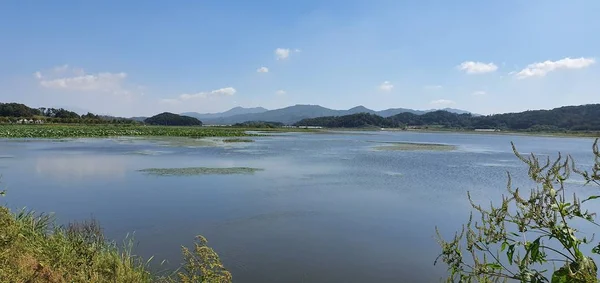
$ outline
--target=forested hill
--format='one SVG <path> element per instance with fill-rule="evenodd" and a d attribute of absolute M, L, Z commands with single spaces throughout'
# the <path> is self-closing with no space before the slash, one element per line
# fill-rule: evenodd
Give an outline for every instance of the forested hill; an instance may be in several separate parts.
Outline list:
<path fill-rule="evenodd" d="M 165 112 L 149 118 L 144 121 L 145 124 L 152 125 L 175 126 L 201 126 L 202 122 L 197 119 L 192 117 L 184 116 L 166 112 Z"/>
<path fill-rule="evenodd" d="M 300 126 L 346 127 L 350 128 L 363 127 L 418 127 L 433 126 L 445 128 L 464 129 L 490 129 L 513 130 L 548 131 L 600 131 L 600 104 L 592 104 L 588 105 L 559 107 L 551 110 L 539 110 L 483 116 L 474 116 L 470 114 L 458 114 L 440 110 L 419 115 L 411 113 L 402 113 L 386 118 L 377 115 L 364 113 L 335 117 L 322 117 L 302 120 L 295 125 Z"/>
<path fill-rule="evenodd" d="M 340 116 L 330 116 L 306 119 L 302 120 L 295 124 L 297 126 L 319 126 L 333 128 L 360 128 L 379 127 L 377 128 L 386 127 L 398 127 L 402 125 L 388 118 L 384 118 L 376 114 L 364 113 L 355 114 Z M 416 116 L 415 114 L 407 113 Z"/>

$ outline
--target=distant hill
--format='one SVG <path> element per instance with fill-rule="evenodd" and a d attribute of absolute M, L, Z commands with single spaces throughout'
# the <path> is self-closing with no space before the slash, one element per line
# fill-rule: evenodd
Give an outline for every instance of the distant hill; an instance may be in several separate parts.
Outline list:
<path fill-rule="evenodd" d="M 165 112 L 146 119 L 144 122 L 149 125 L 156 125 L 177 126 L 201 126 L 202 122 L 196 118 L 174 114 L 172 113 Z"/>
<path fill-rule="evenodd" d="M 380 111 L 379 110 L 376 114 L 383 117 L 388 117 L 396 115 L 402 113 L 410 113 L 418 115 L 424 114 L 428 112 L 434 111 L 436 110 L 426 110 L 428 111 L 417 110 L 402 108 L 392 108 L 386 110 Z"/>
<path fill-rule="evenodd" d="M 346 110 L 335 110 L 316 105 L 296 105 L 287 107 L 258 113 L 249 113 L 237 115 L 218 117 L 220 118 L 203 118 L 204 124 L 213 124 L 228 125 L 250 121 L 269 121 L 287 124 L 293 124 L 301 120 L 305 119 L 330 116 L 341 116 L 362 113 L 376 114 L 383 117 L 389 117 L 401 113 L 422 114 L 436 110 L 423 111 L 401 108 L 389 109 L 381 111 L 374 111 L 363 106 L 359 106 Z M 467 112 L 465 111 L 452 109 L 452 112 L 457 111 Z"/>
<path fill-rule="evenodd" d="M 262 107 L 247 108 L 241 107 L 236 107 L 227 111 L 218 113 L 211 113 L 203 114 L 195 112 L 190 112 L 182 113 L 181 115 L 192 117 L 202 120 L 209 119 L 214 119 L 228 117 L 236 115 L 250 114 L 261 113 L 268 111 L 269 110 Z"/>
<path fill-rule="evenodd" d="M 476 129 L 491 129 L 525 131 L 600 131 L 600 104 L 591 104 L 588 105 L 559 107 L 551 110 L 539 110 L 483 116 L 466 113 L 459 114 L 443 110 L 438 110 L 418 115 L 410 112 L 406 112 L 387 117 L 370 114 L 359 114 L 339 116 L 332 116 L 304 119 L 295 124 L 301 126 L 346 127 L 352 128 L 357 127 L 422 127 L 433 126 L 445 128 Z"/>
<path fill-rule="evenodd" d="M 132 117 L 128 119 L 140 122 L 144 122 L 148 117 L 143 117 L 144 116 L 140 117 Z"/>
<path fill-rule="evenodd" d="M 481 115 L 469 112 L 469 111 L 462 110 L 458 109 L 450 108 L 445 108 L 441 109 L 435 109 L 427 111 L 425 112 L 432 112 L 440 110 L 446 111 L 451 113 L 462 114 L 471 114 L 474 116 L 481 116 Z"/>
<path fill-rule="evenodd" d="M 313 118 L 304 119 L 294 124 L 297 126 L 317 126 L 333 128 L 366 128 L 375 127 L 379 128 L 384 127 L 396 127 L 400 126 L 397 122 L 380 116 L 375 114 L 361 112 L 361 113 L 339 116 L 332 116 Z"/>
<path fill-rule="evenodd" d="M 234 127 L 255 128 L 275 128 L 282 127 L 285 125 L 282 123 L 277 122 L 259 121 L 248 121 L 241 123 L 237 123 L 233 125 Z"/>

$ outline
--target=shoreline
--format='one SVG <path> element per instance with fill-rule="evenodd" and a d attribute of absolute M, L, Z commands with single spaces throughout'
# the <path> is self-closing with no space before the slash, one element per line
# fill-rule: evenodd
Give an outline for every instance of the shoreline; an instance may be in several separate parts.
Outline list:
<path fill-rule="evenodd" d="M 383 130 L 379 128 L 325 128 L 320 130 L 323 132 L 350 132 L 354 131 L 359 132 L 402 132 L 425 133 L 446 133 L 461 134 L 484 135 L 502 135 L 525 136 L 552 137 L 563 137 L 568 138 L 572 137 L 587 138 L 600 138 L 600 132 L 592 133 L 581 133 L 577 132 L 567 133 L 545 132 L 532 132 L 510 131 L 488 131 L 490 132 L 482 131 L 465 130 L 447 129 L 413 129 L 407 130 L 391 128 L 384 128 Z"/>
<path fill-rule="evenodd" d="M 252 128 L 224 126 L 161 126 L 96 124 L 92 125 L 82 124 L 57 124 L 35 125 L 12 125 L 0 124 L 0 139 L 17 139 L 21 138 L 48 139 L 83 138 L 137 137 L 188 137 L 192 138 L 215 137 L 232 137 L 237 138 L 268 135 L 272 133 L 317 133 L 372 132 L 401 132 L 424 133 L 446 133 L 480 135 L 503 135 L 549 137 L 580 138 L 600 138 L 600 132 L 536 132 L 514 131 L 480 131 L 456 129 L 444 129 L 440 128 L 426 129 L 373 128 L 325 128 L 315 129 L 293 128 Z"/>

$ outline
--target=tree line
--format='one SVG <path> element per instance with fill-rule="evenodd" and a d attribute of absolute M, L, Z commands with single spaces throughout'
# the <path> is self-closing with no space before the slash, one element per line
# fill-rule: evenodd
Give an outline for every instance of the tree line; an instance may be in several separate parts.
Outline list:
<path fill-rule="evenodd" d="M 120 124 L 132 124 L 137 122 L 130 119 L 120 118 L 108 116 L 102 116 L 91 113 L 80 115 L 72 111 L 61 108 L 47 108 L 43 107 L 37 108 L 32 108 L 23 104 L 15 103 L 0 103 L 0 123 L 17 123 L 24 119 L 28 120 L 41 121 L 45 123 L 75 123 L 98 124 L 105 124 L 109 123 Z"/>
<path fill-rule="evenodd" d="M 384 118 L 374 114 L 363 113 L 341 116 L 331 116 L 306 119 L 296 122 L 295 126 L 312 126 L 353 128 L 378 127 L 396 128 L 419 127 L 435 127 L 453 129 L 486 129 L 532 131 L 600 131 L 600 104 L 591 104 L 578 106 L 568 106 L 547 110 L 532 110 L 523 112 L 478 116 L 470 114 L 458 114 L 441 110 L 419 115 L 407 112 Z"/>

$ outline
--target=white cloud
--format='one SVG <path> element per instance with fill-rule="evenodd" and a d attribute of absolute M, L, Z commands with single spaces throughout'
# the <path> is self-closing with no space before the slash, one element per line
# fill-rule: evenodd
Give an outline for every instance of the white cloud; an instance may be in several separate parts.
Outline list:
<path fill-rule="evenodd" d="M 297 48 L 294 50 L 297 54 L 298 53 L 302 52 L 302 50 Z"/>
<path fill-rule="evenodd" d="M 438 99 L 440 100 L 435 100 L 430 102 L 431 104 L 439 106 L 447 106 L 455 104 L 455 102 L 451 100 L 443 99 Z"/>
<path fill-rule="evenodd" d="M 259 73 L 268 73 L 269 71 L 269 69 L 268 68 L 263 66 L 263 67 L 258 68 L 257 71 Z"/>
<path fill-rule="evenodd" d="M 286 93 L 286 91 L 284 90 L 277 90 L 275 93 L 275 94 L 280 95 L 285 95 Z"/>
<path fill-rule="evenodd" d="M 579 69 L 588 67 L 595 63 L 595 58 L 570 58 L 569 57 L 556 61 L 552 61 L 548 60 L 543 62 L 539 62 L 528 65 L 528 66 L 514 75 L 519 79 L 523 79 L 533 77 L 542 77 L 550 72 L 555 71 L 561 69 Z"/>
<path fill-rule="evenodd" d="M 125 85 L 125 81 L 127 74 L 123 72 L 116 73 L 104 72 L 93 74 L 86 74 L 84 70 L 80 68 L 72 68 L 67 65 L 55 67 L 50 72 L 44 72 L 38 71 L 34 73 L 34 76 L 42 87 L 49 89 L 63 90 L 68 91 L 91 92 L 106 92 L 118 95 L 131 95 L 132 91 L 128 90 Z"/>
<path fill-rule="evenodd" d="M 50 79 L 48 80 L 44 79 L 40 80 L 40 84 L 44 87 L 48 88 L 69 90 L 82 91 L 114 91 L 119 90 L 123 79 L 125 79 L 127 75 L 124 73 L 100 73 L 93 75 L 86 75 L 73 77 L 69 77 L 57 79 Z"/>
<path fill-rule="evenodd" d="M 423 87 L 425 88 L 423 89 L 430 90 L 438 90 L 444 88 L 440 85 L 428 85 Z"/>
<path fill-rule="evenodd" d="M 486 91 L 485 91 L 479 90 L 481 91 L 476 91 L 471 94 L 474 96 L 483 96 L 487 94 Z"/>
<path fill-rule="evenodd" d="M 290 54 L 290 49 L 282 48 L 277 48 L 275 51 L 275 53 L 277 60 L 284 60 L 288 58 L 289 58 Z"/>
<path fill-rule="evenodd" d="M 469 61 L 465 61 L 458 66 L 456 67 L 460 70 L 464 71 L 468 74 L 480 74 L 493 72 L 497 70 L 499 68 L 493 63 L 488 63 Z"/>
<path fill-rule="evenodd" d="M 391 82 L 387 81 L 384 81 L 379 87 L 380 90 L 386 92 L 391 92 L 394 87 L 394 86 Z"/>
<path fill-rule="evenodd" d="M 59 73 L 65 72 L 69 70 L 69 66 L 68 64 L 64 64 L 66 65 L 58 66 L 54 67 L 53 70 L 54 72 Z"/>
<path fill-rule="evenodd" d="M 198 99 L 221 97 L 233 96 L 237 91 L 234 87 L 230 87 L 223 88 L 205 92 L 192 93 L 192 94 L 185 93 L 180 95 L 176 98 L 161 99 L 159 103 L 174 105 L 193 100 Z"/>
<path fill-rule="evenodd" d="M 179 96 L 180 101 L 181 100 L 188 100 L 198 98 L 216 97 L 223 96 L 231 96 L 235 94 L 237 92 L 235 88 L 231 87 L 225 87 L 227 88 L 223 88 L 206 92 L 202 92 L 191 94 L 183 94 Z"/>

